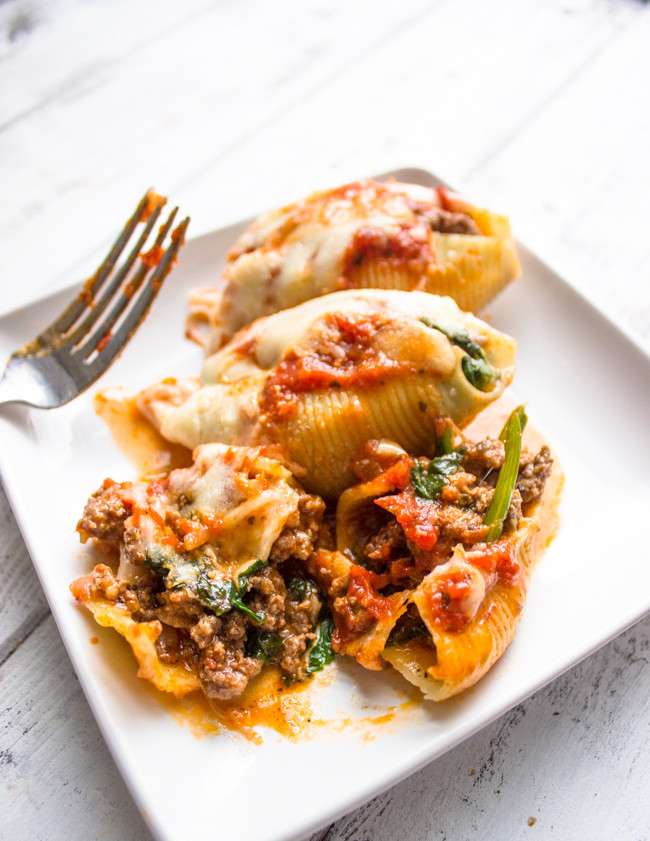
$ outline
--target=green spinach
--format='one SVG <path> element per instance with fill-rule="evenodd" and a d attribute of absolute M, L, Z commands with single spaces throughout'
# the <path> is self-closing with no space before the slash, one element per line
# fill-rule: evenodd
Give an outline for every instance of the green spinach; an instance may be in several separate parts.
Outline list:
<path fill-rule="evenodd" d="M 518 473 L 521 450 L 522 435 L 527 419 L 523 406 L 519 406 L 511 414 L 506 421 L 498 438 L 504 443 L 505 455 L 504 462 L 501 468 L 492 499 L 485 515 L 484 522 L 489 528 L 485 541 L 490 542 L 497 540 L 502 534 L 504 522 L 508 512 Z"/>
<path fill-rule="evenodd" d="M 334 626 L 332 617 L 327 613 L 321 620 L 318 628 L 317 637 L 313 645 L 308 653 L 307 665 L 305 671 L 306 676 L 310 676 L 319 671 L 334 660 L 336 656 L 331 643 Z"/>
<path fill-rule="evenodd" d="M 240 585 L 244 573 L 238 577 L 238 584 L 229 579 L 218 579 L 210 577 L 208 570 L 201 570 L 197 580 L 197 591 L 199 599 L 204 606 L 208 607 L 216 616 L 220 616 L 232 609 L 237 608 L 248 616 L 255 625 L 262 625 L 266 619 L 266 615 L 262 612 L 258 613 L 253 611 L 244 604 L 242 600 L 245 593 Z"/>
<path fill-rule="evenodd" d="M 428 636 L 428 631 L 424 624 L 420 622 L 411 622 L 394 628 L 389 635 L 386 645 L 389 647 L 394 645 L 408 642 L 416 638 L 421 637 Z"/>
<path fill-rule="evenodd" d="M 461 366 L 464 374 L 469 383 L 480 391 L 487 391 L 495 380 L 500 376 L 497 370 L 492 367 L 488 361 L 483 350 L 469 335 L 467 331 L 462 328 L 437 323 L 426 317 L 420 319 L 428 328 L 437 330 L 445 335 L 451 343 L 463 350 L 466 355 L 462 359 Z"/>
<path fill-rule="evenodd" d="M 418 463 L 411 469 L 411 482 L 417 496 L 430 500 L 436 499 L 448 481 L 449 477 L 455 473 L 462 462 L 466 451 L 463 446 L 457 450 L 432 459 L 426 467 Z"/>
<path fill-rule="evenodd" d="M 266 663 L 270 662 L 279 652 L 282 646 L 282 641 L 280 637 L 277 633 L 270 631 L 259 631 L 250 639 L 247 648 L 247 656 L 261 660 Z"/>

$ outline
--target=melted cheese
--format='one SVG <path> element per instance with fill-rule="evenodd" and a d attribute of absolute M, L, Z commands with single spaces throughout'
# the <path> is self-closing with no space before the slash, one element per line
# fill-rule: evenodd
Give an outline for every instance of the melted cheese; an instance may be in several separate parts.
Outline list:
<path fill-rule="evenodd" d="M 411 451 L 426 451 L 432 439 L 434 419 L 442 414 L 461 426 L 500 395 L 514 374 L 515 341 L 470 314 L 462 312 L 452 300 L 424 293 L 375 290 L 349 290 L 318 298 L 260 320 L 239 332 L 229 344 L 206 360 L 202 374 L 202 387 L 179 406 L 165 404 L 156 386 L 157 401 L 150 401 L 145 391 L 140 400 L 148 405 L 164 437 L 191 447 L 211 441 L 249 445 L 268 443 L 279 447 L 287 464 L 297 465 L 306 472 L 299 477 L 307 489 L 330 497 L 352 483 L 351 460 L 368 438 L 390 438 Z M 368 328 L 363 359 L 342 359 L 348 380 L 330 388 L 292 376 L 287 364 L 314 366 L 342 352 L 331 324 L 347 317 Z M 463 370 L 464 352 L 442 332 L 424 324 L 422 318 L 470 336 L 499 375 L 490 390 L 480 391 L 469 382 Z M 276 406 L 268 396 L 272 386 L 287 394 L 287 405 Z M 332 368 L 332 375 L 325 383 L 335 382 L 337 369 Z M 283 368 L 285 386 L 277 386 Z"/>
<path fill-rule="evenodd" d="M 198 296 L 191 305 L 187 334 L 213 350 L 252 320 L 347 286 L 429 290 L 426 272 L 453 268 L 453 281 L 447 293 L 455 297 L 457 293 L 480 308 L 520 273 L 507 218 L 478 207 L 455 194 L 417 185 L 363 181 L 332 190 L 316 193 L 296 203 L 264 215 L 241 237 L 230 253 L 225 272 L 223 294 Z M 445 245 L 447 235 L 432 230 L 427 214 L 447 211 L 466 217 L 480 231 L 464 238 L 478 243 L 474 259 L 467 263 L 461 257 L 471 245 L 452 238 L 452 245 Z M 357 272 L 354 250 L 368 230 L 385 239 L 386 247 L 362 252 L 363 271 Z M 500 259 L 490 256 L 484 267 L 489 277 L 483 292 L 482 253 L 497 249 Z M 400 237 L 413 247 L 400 252 Z M 202 327 L 213 333 L 204 338 Z M 412 251 L 419 254 L 414 264 Z M 448 255 L 454 248 L 458 256 Z M 417 242 L 424 247 L 418 252 Z M 390 264 L 390 272 L 383 271 Z"/>

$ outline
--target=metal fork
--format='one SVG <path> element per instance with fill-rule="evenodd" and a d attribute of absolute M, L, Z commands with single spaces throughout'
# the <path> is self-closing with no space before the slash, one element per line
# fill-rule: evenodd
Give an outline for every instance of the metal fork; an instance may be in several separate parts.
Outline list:
<path fill-rule="evenodd" d="M 186 218 L 172 231 L 170 244 L 165 250 L 162 245 L 171 228 L 178 209 L 174 209 L 161 227 L 152 248 L 143 253 L 143 249 L 167 199 L 149 190 L 142 199 L 103 262 L 64 312 L 38 336 L 10 357 L 0 385 L 0 405 L 15 402 L 42 408 L 54 408 L 67 403 L 95 382 L 124 348 L 147 314 L 165 278 L 171 270 L 183 242 L 190 219 Z M 124 263 L 115 271 L 116 263 L 140 223 L 144 224 L 144 228 Z"/>

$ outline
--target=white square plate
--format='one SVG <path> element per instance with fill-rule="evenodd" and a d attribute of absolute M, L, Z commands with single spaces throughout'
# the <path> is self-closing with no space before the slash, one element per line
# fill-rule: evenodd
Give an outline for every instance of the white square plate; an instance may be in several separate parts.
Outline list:
<path fill-rule="evenodd" d="M 456 745 L 621 632 L 650 609 L 650 567 L 647 544 L 625 534 L 625 522 L 644 522 L 650 509 L 648 423 L 650 416 L 650 360 L 620 330 L 534 255 L 520 247 L 524 275 L 490 307 L 491 323 L 518 338 L 519 348 L 515 390 L 558 453 L 566 476 L 559 533 L 536 569 L 519 633 L 502 659 L 474 689 L 443 705 L 406 703 L 411 692 L 395 675 L 368 673 L 352 664 L 334 667 L 308 690 L 314 718 L 329 721 L 308 738 L 291 741 L 266 730 L 259 745 L 227 732 L 199 739 L 169 714 L 154 692 L 135 676 L 135 664 L 125 643 L 113 632 L 99 629 L 69 596 L 68 584 L 90 568 L 74 530 L 86 499 L 107 475 L 119 480 L 135 478 L 133 468 L 119 452 L 91 406 L 95 388 L 63 408 L 48 413 L 14 405 L 0 410 L 0 467 L 5 486 L 65 644 L 109 747 L 154 834 L 162 841 L 185 841 L 189 838 L 236 838 L 240 841 L 286 841 L 303 836 L 347 812 Z M 165 376 L 198 373 L 201 352 L 182 338 L 188 290 L 216 283 L 228 248 L 247 222 L 190 240 L 145 325 L 99 385 L 122 384 L 130 393 Z M 70 298 L 69 290 L 0 319 L 0 362 L 48 323 Z M 440 181 L 421 169 L 393 172 L 398 179 L 432 185 Z"/>

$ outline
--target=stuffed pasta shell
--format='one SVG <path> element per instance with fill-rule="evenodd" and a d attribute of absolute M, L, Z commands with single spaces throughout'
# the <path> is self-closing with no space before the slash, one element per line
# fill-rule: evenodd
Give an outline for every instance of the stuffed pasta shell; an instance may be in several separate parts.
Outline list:
<path fill-rule="evenodd" d="M 521 408 L 511 415 L 499 439 L 487 438 L 477 444 L 457 437 L 449 426 L 439 425 L 438 436 L 446 442 L 441 454 L 433 458 L 413 458 L 388 442 L 371 442 L 356 467 L 364 480 L 347 490 L 339 500 L 336 519 L 337 551 L 318 551 L 307 561 L 312 575 L 328 593 L 335 623 L 333 646 L 339 653 L 352 655 L 367 668 L 379 669 L 383 658 L 432 700 L 443 700 L 471 686 L 487 672 L 512 640 L 523 609 L 533 561 L 545 544 L 553 524 L 552 509 L 561 476 L 545 444 L 536 452 L 521 447 L 521 428 L 526 419 Z"/>
<path fill-rule="evenodd" d="M 191 297 L 187 331 L 189 336 L 213 351 L 253 319 L 293 306 L 314 297 L 348 288 L 414 289 L 453 297 L 462 309 L 477 313 L 503 288 L 519 275 L 520 269 L 507 218 L 477 206 L 449 190 L 402 183 L 364 180 L 318 193 L 260 217 L 230 250 L 223 278 L 223 290 L 215 288 L 199 290 Z"/>
<path fill-rule="evenodd" d="M 200 386 L 185 390 L 177 383 L 164 383 L 140 394 L 138 405 L 168 439 L 191 447 L 214 441 L 242 445 L 273 445 L 283 462 L 291 467 L 306 489 L 331 499 L 354 482 L 353 462 L 364 442 L 374 438 L 389 438 L 411 453 L 430 452 L 437 423 L 442 416 L 461 427 L 501 394 L 514 375 L 516 341 L 462 310 L 450 299 L 415 291 L 348 290 L 317 298 L 262 319 L 241 330 L 230 343 L 204 361 Z"/>
<path fill-rule="evenodd" d="M 71 585 L 72 594 L 90 610 L 99 624 L 113 628 L 128 641 L 139 664 L 139 676 L 150 681 L 159 689 L 180 696 L 200 688 L 211 699 L 230 700 L 241 695 L 249 681 L 268 663 L 275 663 L 289 680 L 303 680 L 315 670 L 308 653 L 319 634 L 324 600 L 314 585 L 303 576 L 299 564 L 311 553 L 324 510 L 323 500 L 305 493 L 284 467 L 258 450 L 213 444 L 197 449 L 192 467 L 174 470 L 165 477 L 146 482 L 115 482 L 108 479 L 89 500 L 77 528 L 83 543 L 89 541 L 105 553 L 106 561 Z"/>

